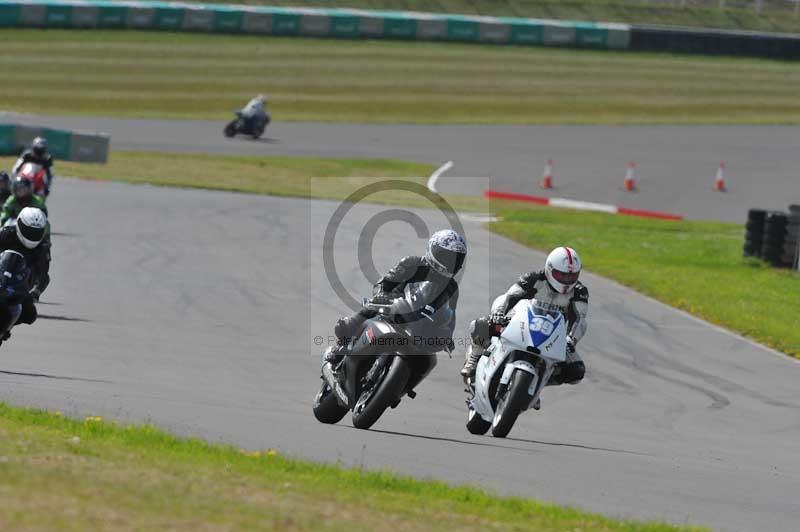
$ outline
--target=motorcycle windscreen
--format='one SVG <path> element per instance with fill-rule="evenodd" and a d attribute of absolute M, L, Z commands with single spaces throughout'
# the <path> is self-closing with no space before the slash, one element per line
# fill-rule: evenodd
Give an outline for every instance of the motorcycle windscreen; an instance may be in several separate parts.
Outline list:
<path fill-rule="evenodd" d="M 11 289 L 18 290 L 21 286 L 25 284 L 27 277 L 27 267 L 25 259 L 23 255 L 13 250 L 7 250 L 0 253 L 0 288 L 7 292 Z"/>

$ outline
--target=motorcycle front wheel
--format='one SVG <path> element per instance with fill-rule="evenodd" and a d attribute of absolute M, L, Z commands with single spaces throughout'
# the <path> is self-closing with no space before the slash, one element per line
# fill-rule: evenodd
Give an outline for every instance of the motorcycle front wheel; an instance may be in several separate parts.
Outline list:
<path fill-rule="evenodd" d="M 497 405 L 491 428 L 493 437 L 505 438 L 512 428 L 518 416 L 526 406 L 530 399 L 528 392 L 529 387 L 533 381 L 534 376 L 530 373 L 520 370 L 515 370 L 512 375 L 508 386 L 504 395 L 498 399 Z"/>
<path fill-rule="evenodd" d="M 238 120 L 234 120 L 225 126 L 224 131 L 224 135 L 229 138 L 231 138 L 235 136 L 237 132 L 237 124 Z"/>
<path fill-rule="evenodd" d="M 471 434 L 480 435 L 484 435 L 493 424 L 483 419 L 471 406 L 468 411 L 468 419 L 466 425 L 466 427 Z"/>
<path fill-rule="evenodd" d="M 337 400 L 333 391 L 324 380 L 322 385 L 314 400 L 313 407 L 313 412 L 316 419 L 322 423 L 329 424 L 333 424 L 337 423 L 344 417 L 348 410 L 346 407 L 342 407 Z"/>
<path fill-rule="evenodd" d="M 407 363 L 400 356 L 395 356 L 381 379 L 375 384 L 373 389 L 362 392 L 353 410 L 352 421 L 355 428 L 368 429 L 379 419 L 386 409 L 397 403 L 404 391 L 409 378 L 411 371 Z"/>

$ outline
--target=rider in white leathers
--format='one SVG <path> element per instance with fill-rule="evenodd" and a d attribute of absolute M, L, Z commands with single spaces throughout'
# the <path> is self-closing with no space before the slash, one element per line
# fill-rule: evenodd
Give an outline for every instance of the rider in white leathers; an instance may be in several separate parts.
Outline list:
<path fill-rule="evenodd" d="M 577 280 L 581 270 L 581 262 L 577 253 L 570 247 L 558 247 L 547 256 L 544 269 L 525 274 L 493 303 L 490 316 L 479 318 L 471 322 L 470 329 L 472 344 L 467 350 L 465 364 L 460 373 L 466 378 L 474 376 L 478 361 L 491 343 L 491 337 L 498 335 L 505 322 L 505 314 L 522 299 L 532 299 L 552 305 L 566 317 L 568 326 L 568 351 L 566 361 L 558 365 L 548 383 L 549 385 L 566 383 L 575 384 L 583 378 L 586 366 L 574 347 L 587 331 L 588 297 L 588 289 Z"/>

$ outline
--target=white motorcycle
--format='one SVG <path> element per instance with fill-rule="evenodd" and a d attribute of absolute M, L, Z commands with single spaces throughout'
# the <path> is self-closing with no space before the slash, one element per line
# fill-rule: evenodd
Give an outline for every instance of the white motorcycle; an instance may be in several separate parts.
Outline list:
<path fill-rule="evenodd" d="M 477 365 L 474 381 L 468 380 L 468 390 L 471 394 L 468 404 L 468 414 L 467 429 L 474 434 L 484 434 L 491 428 L 494 437 L 506 437 L 512 428 L 519 414 L 536 404 L 542 390 L 552 375 L 557 363 L 566 361 L 567 349 L 567 331 L 566 320 L 560 311 L 547 303 L 526 299 L 518 302 L 508 315 L 508 322 L 499 337 L 493 337 L 487 356 L 482 356 Z"/>

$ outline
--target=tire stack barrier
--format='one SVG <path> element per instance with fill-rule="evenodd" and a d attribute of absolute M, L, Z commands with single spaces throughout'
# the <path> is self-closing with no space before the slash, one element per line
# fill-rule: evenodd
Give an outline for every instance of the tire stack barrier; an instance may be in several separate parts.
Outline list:
<path fill-rule="evenodd" d="M 767 213 L 765 210 L 755 209 L 748 210 L 748 216 L 745 233 L 745 242 L 743 252 L 743 257 L 752 257 L 761 258 L 762 254 L 762 250 L 764 229 L 764 225 Z"/>
<path fill-rule="evenodd" d="M 764 225 L 763 238 L 761 252 L 761 257 L 768 263 L 774 267 L 780 267 L 789 266 L 784 261 L 784 244 L 786 239 L 788 220 L 787 214 L 777 211 L 773 211 L 767 213 Z"/>
<path fill-rule="evenodd" d="M 784 244 L 784 263 L 796 269 L 800 269 L 800 205 L 790 205 L 786 235 L 786 240 Z"/>

